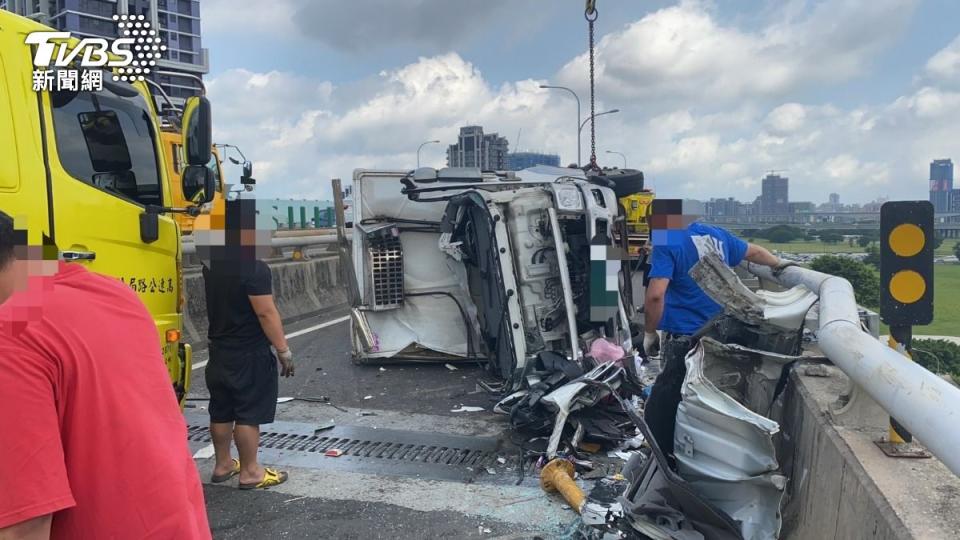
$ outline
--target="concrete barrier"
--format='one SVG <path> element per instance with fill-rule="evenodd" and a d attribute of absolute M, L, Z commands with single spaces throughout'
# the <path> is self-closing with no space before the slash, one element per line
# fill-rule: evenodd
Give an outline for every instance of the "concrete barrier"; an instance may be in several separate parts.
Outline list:
<path fill-rule="evenodd" d="M 862 391 L 856 393 L 838 409 L 837 396 L 846 393 L 850 381 L 839 369 L 832 367 L 817 372 L 819 376 L 806 376 L 804 366 L 798 366 L 790 375 L 791 382 L 785 389 L 785 406 L 780 420 L 782 431 L 779 458 L 790 480 L 787 489 L 788 500 L 783 509 L 782 538 L 795 539 L 925 539 L 954 538 L 960 524 L 960 481 L 937 459 L 893 459 L 887 457 L 872 443 L 886 434 L 887 415 Z"/>
<path fill-rule="evenodd" d="M 347 301 L 347 292 L 340 282 L 338 260 L 335 256 L 304 261 L 270 263 L 273 280 L 274 297 L 284 322 L 290 322 L 318 314 L 336 307 L 344 305 Z M 203 278 L 199 270 L 187 273 L 184 277 L 185 297 L 186 301 L 184 327 L 187 341 L 196 348 L 206 348 L 207 320 Z"/>

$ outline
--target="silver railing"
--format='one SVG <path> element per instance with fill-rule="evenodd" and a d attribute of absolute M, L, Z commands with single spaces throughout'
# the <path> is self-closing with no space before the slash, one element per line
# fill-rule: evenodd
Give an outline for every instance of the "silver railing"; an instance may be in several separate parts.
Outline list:
<path fill-rule="evenodd" d="M 748 263 L 746 269 L 762 280 L 774 282 L 788 288 L 801 284 L 818 294 L 820 303 L 818 341 L 821 351 L 890 415 L 903 425 L 955 474 L 960 474 L 960 389 L 915 363 L 906 359 L 898 352 L 886 346 L 862 329 L 852 286 L 846 279 L 800 267 L 788 267 L 777 276 L 773 275 L 770 268 Z"/>

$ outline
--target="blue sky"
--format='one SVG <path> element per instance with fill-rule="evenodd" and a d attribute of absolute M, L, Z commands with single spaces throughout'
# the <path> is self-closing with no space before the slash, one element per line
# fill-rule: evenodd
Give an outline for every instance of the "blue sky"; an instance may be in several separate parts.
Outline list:
<path fill-rule="evenodd" d="M 726 196 L 752 201 L 766 169 L 787 169 L 793 200 L 823 201 L 834 190 L 847 202 L 866 202 L 877 197 L 925 198 L 927 163 L 937 157 L 960 157 L 954 129 L 960 119 L 960 41 L 956 42 L 960 3 L 948 0 L 698 1 L 599 0 L 597 110 L 619 108 L 623 112 L 598 120 L 598 149 L 625 152 L 632 167 L 642 168 L 663 196 L 704 198 Z M 567 94 L 538 89 L 541 82 L 573 86 L 587 105 L 586 28 L 580 0 L 489 0 L 484 2 L 449 0 L 274 0 L 270 2 L 202 0 L 204 46 L 210 50 L 211 72 L 208 77 L 218 140 L 238 144 L 255 160 L 260 196 L 327 198 L 331 176 L 349 179 L 354 168 L 412 168 L 417 145 L 424 140 L 454 141 L 458 126 L 477 122 L 514 140 L 522 128 L 521 148 L 558 152 L 565 163 L 575 159 L 574 104 Z M 423 163 L 442 166 L 444 144 L 424 148 Z"/>

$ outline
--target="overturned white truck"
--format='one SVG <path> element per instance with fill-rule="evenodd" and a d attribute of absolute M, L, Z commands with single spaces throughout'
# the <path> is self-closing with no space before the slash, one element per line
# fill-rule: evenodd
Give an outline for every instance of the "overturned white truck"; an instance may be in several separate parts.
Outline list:
<path fill-rule="evenodd" d="M 356 170 L 353 177 L 354 221 L 352 236 L 352 274 L 355 278 L 352 335 L 354 360 L 359 363 L 476 360 L 488 363 L 488 369 L 507 383 L 505 389 L 519 389 L 537 361 L 580 363 L 591 342 L 602 336 L 632 351 L 629 315 L 633 312 L 628 265 L 621 265 L 623 213 L 617 195 L 642 190 L 642 172 L 615 170 L 589 176 L 579 169 L 536 167 L 518 172 L 484 172 L 469 168 L 421 169 L 414 171 Z"/>

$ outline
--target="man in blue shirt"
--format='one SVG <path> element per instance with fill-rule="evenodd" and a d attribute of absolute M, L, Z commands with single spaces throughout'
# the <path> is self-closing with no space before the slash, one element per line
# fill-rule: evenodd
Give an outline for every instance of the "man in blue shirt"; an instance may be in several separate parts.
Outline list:
<path fill-rule="evenodd" d="M 688 273 L 706 253 L 716 253 L 732 268 L 744 260 L 778 269 L 786 264 L 763 247 L 745 242 L 724 229 L 695 222 L 695 216 L 683 213 L 681 200 L 660 199 L 654 201 L 651 223 L 653 249 L 644 309 L 645 317 L 644 350 L 648 357 L 660 355 L 663 367 L 645 404 L 645 418 L 661 449 L 667 454 L 672 453 L 676 408 L 680 401 L 680 389 L 686 373 L 685 357 L 696 341 L 690 337 L 721 311 L 722 307 L 711 299 Z M 661 355 L 661 338 L 658 330 L 664 333 L 663 348 Z"/>

